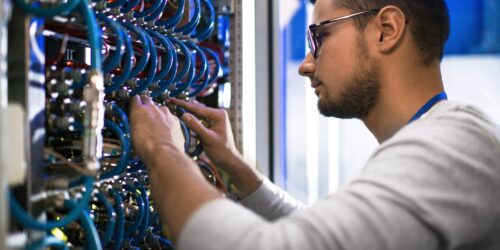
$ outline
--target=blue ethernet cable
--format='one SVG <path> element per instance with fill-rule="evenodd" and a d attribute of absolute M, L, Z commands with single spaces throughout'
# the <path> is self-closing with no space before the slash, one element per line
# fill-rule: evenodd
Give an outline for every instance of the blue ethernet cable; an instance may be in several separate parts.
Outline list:
<path fill-rule="evenodd" d="M 178 45 L 180 47 L 181 51 L 184 56 L 184 65 L 181 72 L 178 74 L 174 80 L 174 84 L 175 89 L 172 90 L 169 94 L 169 96 L 174 97 L 178 95 L 188 88 L 194 78 L 195 74 L 195 68 L 196 64 L 195 59 L 192 55 L 191 52 L 185 43 L 174 37 L 170 37 L 173 43 Z M 187 80 L 181 82 L 186 75 L 188 76 Z"/>
<path fill-rule="evenodd" d="M 161 44 L 166 51 L 167 58 L 162 58 L 163 65 L 161 71 L 156 74 L 153 80 L 153 82 L 159 81 L 160 80 L 166 77 L 172 66 L 174 58 L 175 52 L 173 45 L 165 36 L 153 30 L 149 30 L 145 31 L 153 38 L 156 38 Z"/>
<path fill-rule="evenodd" d="M 150 233 L 147 235 L 148 239 L 148 243 L 149 241 L 152 245 L 151 247 L 155 249 L 166 249 L 173 250 L 174 248 L 173 244 L 167 239 L 157 234 L 151 233 Z"/>
<path fill-rule="evenodd" d="M 157 69 L 158 60 L 156 47 L 152 39 L 146 32 L 142 31 L 146 37 L 150 50 L 149 65 L 146 77 L 145 78 L 138 81 L 138 86 L 130 92 L 130 96 L 134 96 L 148 89 L 149 85 L 152 83 L 156 73 Z"/>
<path fill-rule="evenodd" d="M 202 152 L 203 148 L 201 143 L 198 139 L 195 149 L 191 152 L 189 151 L 190 147 L 189 146 L 185 152 L 190 156 L 193 157 L 198 157 Z M 186 112 L 183 108 L 179 107 L 177 107 L 178 112 L 181 111 L 179 118 L 183 113 Z M 189 141 L 190 145 L 191 144 L 191 140 L 193 140 L 193 139 L 190 133 L 189 136 L 190 143 Z"/>
<path fill-rule="evenodd" d="M 47 249 L 47 247 L 51 247 L 52 249 L 67 250 L 68 248 L 63 240 L 57 238 L 53 236 L 48 236 L 34 242 L 25 249 L 28 250 L 34 250 Z"/>
<path fill-rule="evenodd" d="M 135 219 L 132 224 L 132 225 L 128 227 L 125 229 L 124 238 L 128 239 L 131 234 L 137 230 L 138 230 L 144 217 L 145 211 L 145 206 L 144 201 L 141 195 L 137 192 L 135 188 L 127 184 L 123 186 L 125 190 L 130 193 L 135 200 L 137 204 L 138 208 L 138 215 L 136 215 Z"/>
<path fill-rule="evenodd" d="M 58 220 L 42 222 L 38 221 L 29 215 L 21 206 L 17 201 L 12 192 L 7 188 L 9 203 L 12 216 L 21 226 L 28 228 L 40 230 L 51 230 L 58 227 L 63 227 L 76 220 L 77 220 L 83 210 L 88 203 L 90 199 L 92 192 L 93 187 L 94 177 L 86 176 L 84 179 L 84 186 L 85 188 L 79 201 L 67 215 Z"/>
<path fill-rule="evenodd" d="M 127 164 L 128 164 L 128 160 L 130 153 L 130 143 L 127 136 L 116 123 L 106 119 L 105 122 L 105 126 L 109 128 L 113 131 L 116 136 L 118 136 L 121 142 L 121 152 L 120 159 L 117 165 L 112 169 L 108 172 L 101 174 L 100 178 L 101 180 L 113 177 L 113 176 L 120 175 L 125 172 Z"/>
<path fill-rule="evenodd" d="M 63 4 L 48 8 L 40 8 L 39 6 L 33 5 L 24 1 L 25 0 L 15 0 L 15 2 L 19 7 L 25 11 L 38 17 L 49 17 L 72 11 L 81 1 L 82 0 L 70 0 L 67 2 Z"/>
<path fill-rule="evenodd" d="M 208 84 L 212 83 L 213 82 L 217 79 L 219 71 L 220 71 L 221 64 L 218 55 L 214 52 L 208 48 L 200 47 L 200 48 L 214 60 L 216 65 L 215 69 L 209 74 L 209 69 L 204 76 L 203 81 L 194 91 L 190 92 L 189 97 L 194 97 L 200 93 L 207 88 Z"/>
<path fill-rule="evenodd" d="M 101 21 L 108 25 L 109 27 L 115 35 L 116 41 L 115 45 L 116 51 L 107 57 L 104 62 L 102 71 L 105 74 L 109 73 L 110 71 L 118 66 L 124 52 L 124 46 L 123 48 L 124 41 L 123 34 L 120 29 L 121 29 L 120 25 L 116 21 L 109 19 L 106 15 L 102 14 L 97 14 L 96 17 Z"/>
<path fill-rule="evenodd" d="M 130 143 L 130 130 L 128 118 L 124 110 L 119 107 L 115 102 L 112 102 L 110 108 L 111 106 L 111 111 L 118 115 L 118 116 L 121 120 L 121 123 L 119 124 L 123 125 L 124 130 L 124 132 Z"/>
<path fill-rule="evenodd" d="M 216 185 L 217 181 L 214 174 L 212 170 L 208 165 L 203 163 L 199 163 L 198 166 L 202 172 L 207 172 L 209 176 L 208 176 L 204 174 L 207 179 L 209 178 L 209 180 L 208 180 L 211 184 Z"/>
<path fill-rule="evenodd" d="M 183 26 L 174 28 L 174 32 L 179 33 L 186 35 L 190 34 L 193 30 L 195 30 L 197 25 L 199 24 L 201 17 L 201 9 L 200 0 L 194 0 L 195 10 L 193 16 L 189 22 Z"/>
<path fill-rule="evenodd" d="M 149 198 L 147 192 L 147 191 L 144 186 L 139 181 L 135 183 L 135 186 L 140 192 L 145 205 L 145 209 L 142 221 L 141 222 L 137 235 L 132 242 L 133 245 L 136 245 L 141 242 L 144 238 L 147 232 L 148 226 L 149 228 L 149 220 L 150 214 L 149 205 L 150 207 Z"/>
<path fill-rule="evenodd" d="M 117 250 L 121 249 L 121 246 L 123 242 L 124 230 L 125 225 L 124 212 L 124 205 L 123 200 L 119 192 L 114 189 L 110 189 L 110 195 L 112 195 L 114 199 L 115 203 L 115 208 L 117 221 L 114 241 L 113 250 Z"/>
<path fill-rule="evenodd" d="M 195 38 L 199 41 L 202 41 L 208 38 L 213 31 L 215 27 L 215 12 L 212 1 L 210 0 L 201 0 L 204 5 L 206 6 L 209 12 L 209 18 L 208 25 L 202 29 L 198 31 L 198 28 L 192 35 L 191 33 L 191 38 Z"/>
<path fill-rule="evenodd" d="M 147 16 L 154 12 L 161 6 L 163 1 L 168 1 L 166 0 L 155 0 L 155 2 L 148 8 L 147 8 L 140 12 L 135 12 L 134 10 L 133 17 L 136 18 L 142 18 Z"/>
<path fill-rule="evenodd" d="M 191 141 L 191 137 L 189 128 L 187 127 L 183 121 L 180 121 L 180 123 L 182 131 L 185 141 L 184 145 L 184 149 L 185 153 L 189 152 Z"/>
<path fill-rule="evenodd" d="M 86 249 L 93 250 L 101 250 L 103 249 L 101 244 L 97 230 L 95 226 L 95 225 L 90 217 L 90 215 L 86 209 L 82 209 L 84 210 L 80 211 L 79 218 L 80 224 L 85 232 L 86 232 L 86 245 Z M 65 208 L 70 209 L 75 209 L 78 205 L 75 201 L 71 200 L 65 200 L 64 203 Z"/>
<path fill-rule="evenodd" d="M 184 123 L 184 122 L 180 121 L 181 123 L 182 134 L 184 135 L 184 152 L 190 156 L 192 157 L 196 157 L 200 155 L 203 150 L 203 145 L 202 147 L 201 143 L 196 144 L 196 146 L 193 152 L 190 152 L 189 149 L 191 149 L 191 140 L 193 139 L 191 135 L 191 131 L 189 129 Z M 180 117 L 185 113 L 187 112 L 184 108 L 177 106 L 176 112 L 178 117 Z"/>
<path fill-rule="evenodd" d="M 129 78 L 133 78 L 135 77 L 145 69 L 149 60 L 150 54 L 150 48 L 148 40 L 146 37 L 146 33 L 143 30 L 143 29 L 133 25 L 127 22 L 122 22 L 122 25 L 126 27 L 129 30 L 136 34 L 138 39 L 142 45 L 141 49 L 142 51 L 142 55 L 140 59 L 132 69 L 129 75 Z"/>
<path fill-rule="evenodd" d="M 78 8 L 81 12 L 83 16 L 86 21 L 88 29 L 88 38 L 91 50 L 90 55 L 91 53 L 91 62 L 90 69 L 92 70 L 101 71 L 102 67 L 101 54 L 101 48 L 100 39 L 101 31 L 97 23 L 96 17 L 92 10 L 90 9 L 88 0 L 80 0 L 78 3 Z M 82 88 L 86 84 L 85 80 L 87 77 L 86 73 L 82 77 L 82 81 L 75 83 L 69 88 L 74 89 Z"/>
<path fill-rule="evenodd" d="M 185 43 L 181 41 L 175 37 L 171 36 L 169 36 L 169 38 L 173 44 L 178 46 L 180 50 L 182 55 L 184 55 L 185 59 L 190 58 L 191 53 Z M 191 67 L 192 60 L 184 60 L 184 64 L 182 70 L 178 73 L 174 79 L 175 83 L 183 79 L 188 73 Z M 176 57 L 179 58 L 179 56 Z"/>
<path fill-rule="evenodd" d="M 219 73 L 221 69 L 221 62 L 219 57 L 217 53 L 210 49 L 205 47 L 201 47 L 215 62 L 216 66 L 215 70 L 211 74 L 208 82 L 209 84 L 214 82 L 217 80 Z"/>
<path fill-rule="evenodd" d="M 91 9 L 88 0 L 80 0 L 78 6 L 83 15 L 86 22 L 88 28 L 88 32 L 89 42 L 91 50 L 91 62 L 90 69 L 101 71 L 102 67 L 100 37 L 101 33 L 94 13 Z"/>
<path fill-rule="evenodd" d="M 168 36 L 164 36 L 168 42 L 172 45 L 172 65 L 166 77 L 162 80 L 159 83 L 160 88 L 157 89 L 152 92 L 151 95 L 154 98 L 160 95 L 166 91 L 170 86 L 175 83 L 178 67 L 179 67 L 177 53 L 175 52 L 175 48 L 173 44 Z"/>
<path fill-rule="evenodd" d="M 179 22 L 184 14 L 184 10 L 185 0 L 179 0 L 178 3 L 178 7 L 176 11 L 173 15 L 173 16 L 165 20 L 159 20 L 155 22 L 155 25 L 159 26 L 163 26 L 166 29 L 170 29 L 176 26 Z"/>
<path fill-rule="evenodd" d="M 160 245 L 165 248 L 171 250 L 169 249 L 174 249 L 174 247 L 172 243 L 168 240 L 160 236 L 156 236 L 158 237 L 159 246 Z"/>
<path fill-rule="evenodd" d="M 184 146 L 185 153 L 188 153 L 190 148 L 191 142 L 191 134 L 189 129 L 182 120 L 181 122 L 180 120 L 180 124 L 185 141 Z M 176 109 L 176 114 L 179 118 L 180 117 L 185 113 L 187 112 L 185 109 L 179 106 L 177 106 Z"/>
<path fill-rule="evenodd" d="M 189 151 L 190 149 L 192 137 L 189 129 L 181 120 L 181 128 L 185 139 L 185 143 L 184 148 L 186 153 L 192 157 L 199 156 L 201 153 L 203 149 L 201 142 L 197 144 L 194 151 L 192 152 Z M 179 118 L 180 117 L 185 113 L 187 112 L 184 108 L 177 106 L 176 110 L 176 114 Z"/>
<path fill-rule="evenodd" d="M 106 245 L 111 239 L 113 235 L 115 229 L 116 223 L 116 215 L 115 210 L 112 205 L 102 192 L 103 191 L 99 191 L 97 194 L 98 201 L 105 206 L 108 219 L 106 225 L 105 232 L 101 239 L 101 242 L 102 246 L 106 246 Z"/>
<path fill-rule="evenodd" d="M 207 72 L 208 68 L 208 61 L 206 56 L 204 52 L 202 49 L 191 41 L 186 41 L 187 46 L 192 49 L 196 52 L 196 57 L 201 59 L 201 65 L 198 74 L 193 78 L 192 82 L 198 82 L 204 75 Z"/>
<path fill-rule="evenodd" d="M 127 2 L 129 1 L 126 0 L 117 0 L 117 1 L 110 3 L 107 4 L 107 7 L 112 8 L 118 7 L 121 6 Z"/>
<path fill-rule="evenodd" d="M 170 91 L 168 96 L 175 96 L 179 94 L 184 90 L 180 88 L 187 88 L 187 84 L 190 82 L 186 82 L 185 86 L 180 87 L 176 85 L 187 76 L 194 74 L 193 61 L 191 54 L 191 52 L 184 42 L 180 41 L 180 40 L 173 36 L 167 36 L 175 46 L 176 44 L 180 50 L 180 54 L 184 56 L 183 65 L 181 70 L 179 72 L 179 65 L 178 65 L 176 74 L 171 84 L 169 84 L 168 88 Z M 177 62 L 180 61 L 178 53 L 177 55 Z"/>
<path fill-rule="evenodd" d="M 189 155 L 192 157 L 197 157 L 202 153 L 203 149 L 203 147 L 201 143 L 198 143 L 193 151 L 194 152 L 189 152 Z"/>
<path fill-rule="evenodd" d="M 188 54 L 188 58 L 190 59 L 191 63 L 190 62 L 191 67 L 189 68 L 188 75 L 187 79 L 183 82 L 181 78 L 177 84 L 176 82 L 175 89 L 170 92 L 168 96 L 174 97 L 180 94 L 184 91 L 189 87 L 190 87 L 193 82 L 194 76 L 195 78 L 195 74 L 196 68 L 195 70 L 196 59 L 192 54 Z"/>
<path fill-rule="evenodd" d="M 149 15 L 143 18 L 145 22 L 156 21 L 160 16 L 163 12 L 165 8 L 167 3 L 170 0 L 163 0 L 160 5 L 154 12 Z"/>
<path fill-rule="evenodd" d="M 197 86 L 194 84 L 190 85 L 192 90 L 188 95 L 189 97 L 193 97 L 200 93 L 201 92 L 207 87 L 209 80 L 209 76 L 210 70 L 208 67 L 208 61 L 204 51 L 198 46 L 196 45 L 192 42 L 188 42 L 188 46 L 189 46 L 195 50 L 197 54 L 201 59 L 201 68 L 197 76 L 193 79 L 193 83 L 195 83 L 199 81 L 203 76 L 203 80 L 202 83 Z"/>
<path fill-rule="evenodd" d="M 120 11 L 123 15 L 124 14 L 130 11 L 136 7 L 142 1 L 140 0 L 128 0 L 120 9 Z"/>
<path fill-rule="evenodd" d="M 105 88 L 105 93 L 108 94 L 119 89 L 125 82 L 129 77 L 131 73 L 132 65 L 133 60 L 135 56 L 134 55 L 133 46 L 130 38 L 124 27 L 120 25 L 120 28 L 124 41 L 125 52 L 123 56 L 123 65 L 121 74 L 115 75 L 112 79 L 113 84 Z"/>

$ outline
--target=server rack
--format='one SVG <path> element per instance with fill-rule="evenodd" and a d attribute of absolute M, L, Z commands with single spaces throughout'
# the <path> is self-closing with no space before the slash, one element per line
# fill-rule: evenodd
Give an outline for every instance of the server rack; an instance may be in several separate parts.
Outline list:
<path fill-rule="evenodd" d="M 173 73 L 177 83 L 155 96 L 157 102 L 165 104 L 165 98 L 174 96 L 184 98 L 189 95 L 211 106 L 223 106 L 221 100 L 230 85 L 231 99 L 229 110 L 239 149 L 245 151 L 245 129 L 254 129 L 255 124 L 243 122 L 243 47 L 242 0 L 104 1 L 83 2 L 56 15 L 47 13 L 28 14 L 33 6 L 57 8 L 58 3 L 45 1 L 33 3 L 18 1 L 14 4 L 4 0 L 0 0 L 0 41 L 2 45 L 0 57 L 0 127 L 1 153 L 0 176 L 3 184 L 0 199 L 0 245 L 1 249 L 65 245 L 75 249 L 92 246 L 118 249 L 123 248 L 168 249 L 173 247 L 158 219 L 149 196 L 147 177 L 139 159 L 124 156 L 130 156 L 126 117 L 128 95 L 142 93 L 153 95 L 161 87 L 161 79 L 153 79 L 165 68 L 172 52 L 178 56 L 177 74 L 168 70 L 164 78 Z M 200 171 L 218 187 L 229 184 L 227 178 L 213 166 L 200 165 Z M 128 62 L 130 72 L 139 64 L 145 64 L 134 79 L 116 79 L 127 71 L 127 55 L 134 58 Z M 102 46 L 92 48 L 91 22 L 101 31 Z M 91 219 L 62 223 L 66 217 L 79 209 Z M 197 159 L 198 147 L 195 134 L 189 133 L 195 143 L 186 146 L 186 152 Z M 175 24 L 154 25 L 160 18 L 165 22 L 172 21 L 182 5 L 185 12 Z M 131 240 L 118 239 L 119 223 Z M 156 54 L 160 61 L 143 59 L 149 46 L 150 54 Z M 30 224 L 30 218 L 18 218 L 19 212 L 43 225 Z M 210 4 L 213 8 L 215 19 L 206 18 L 210 13 Z M 178 90 L 188 81 L 191 89 Z M 209 30 L 210 21 L 214 27 L 210 34 L 200 35 Z M 60 2 L 68 6 L 80 0 Z M 179 71 L 187 71 L 185 77 L 179 77 Z M 255 154 L 255 145 L 246 151 Z M 97 64 L 95 57 L 99 54 L 103 57 Z M 119 172 L 113 171 L 120 166 L 124 167 Z M 196 89 L 201 84 L 205 84 L 203 89 Z M 102 62 L 104 67 L 94 67 Z M 6 189 L 9 197 L 4 196 Z M 115 229 L 109 229 L 111 223 Z"/>

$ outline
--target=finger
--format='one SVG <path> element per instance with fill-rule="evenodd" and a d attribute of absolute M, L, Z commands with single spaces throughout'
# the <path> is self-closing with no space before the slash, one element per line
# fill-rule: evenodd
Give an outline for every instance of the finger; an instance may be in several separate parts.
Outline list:
<path fill-rule="evenodd" d="M 166 115 L 170 115 L 171 113 L 168 107 L 164 106 L 160 106 L 162 107 L 159 107 L 162 112 Z"/>
<path fill-rule="evenodd" d="M 199 137 L 202 141 L 206 141 L 210 140 L 210 133 L 211 131 L 202 124 L 200 120 L 199 120 L 191 114 L 189 113 L 184 113 L 186 114 L 182 115 L 181 120 L 185 123 L 187 127 L 195 132 Z"/>
<path fill-rule="evenodd" d="M 139 96 L 141 101 L 143 105 L 153 105 L 153 103 L 150 97 L 149 97 L 145 95 L 141 95 Z"/>
<path fill-rule="evenodd" d="M 202 108 L 206 108 L 206 106 L 202 103 L 199 102 L 195 100 L 188 101 L 180 99 L 173 98 L 169 100 L 173 103 L 180 106 L 197 107 Z"/>
<path fill-rule="evenodd" d="M 188 102 L 181 100 L 176 99 L 172 99 L 172 103 L 181 107 L 185 109 L 196 116 L 202 118 L 207 118 L 209 119 L 214 117 L 213 113 L 213 109 L 204 106 L 198 103 Z"/>
<path fill-rule="evenodd" d="M 133 109 L 137 107 L 140 107 L 142 105 L 142 101 L 141 101 L 139 96 L 135 95 L 135 96 L 130 97 L 130 108 Z"/>
<path fill-rule="evenodd" d="M 143 109 L 143 106 L 139 96 L 134 96 L 130 98 L 129 108 L 130 106 L 130 120 L 129 118 L 131 125 L 135 120 L 135 116 L 136 118 L 137 114 L 141 113 Z"/>
<path fill-rule="evenodd" d="M 165 106 L 160 106 L 159 109 L 164 115 L 165 120 L 169 123 L 172 123 L 179 122 L 179 118 L 171 112 L 169 108 Z"/>
<path fill-rule="evenodd" d="M 206 107 L 206 105 L 200 102 L 195 99 L 191 101 L 193 103 L 201 106 Z"/>

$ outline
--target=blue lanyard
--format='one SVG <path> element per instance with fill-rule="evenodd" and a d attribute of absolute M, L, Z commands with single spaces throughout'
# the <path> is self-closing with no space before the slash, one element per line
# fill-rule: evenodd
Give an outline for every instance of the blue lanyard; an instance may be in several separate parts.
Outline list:
<path fill-rule="evenodd" d="M 447 96 L 446 92 L 441 92 L 432 98 L 419 109 L 418 111 L 412 118 L 408 123 L 408 124 L 418 119 L 424 114 L 430 110 L 434 105 L 440 101 L 445 100 L 447 100 Z"/>

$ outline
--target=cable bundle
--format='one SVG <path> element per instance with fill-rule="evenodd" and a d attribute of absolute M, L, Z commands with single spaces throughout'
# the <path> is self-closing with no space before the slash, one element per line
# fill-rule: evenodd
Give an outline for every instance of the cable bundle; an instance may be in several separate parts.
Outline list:
<path fill-rule="evenodd" d="M 61 48 L 55 49 L 48 45 L 46 51 L 51 54 L 46 61 L 47 70 L 45 87 L 46 93 L 46 127 L 47 131 L 44 169 L 47 188 L 36 197 L 30 197 L 28 203 L 43 202 L 48 221 L 39 221 L 31 216 L 18 201 L 13 192 L 9 192 L 9 202 L 12 214 L 17 224 L 23 228 L 51 232 L 46 238 L 27 244 L 28 249 L 38 249 L 46 247 L 65 249 L 85 246 L 85 249 L 173 249 L 156 212 L 152 207 L 148 178 L 143 163 L 134 154 L 131 148 L 130 133 L 127 114 L 129 97 L 141 94 L 150 95 L 157 103 L 166 105 L 169 98 L 194 98 L 206 95 L 215 88 L 223 70 L 223 52 L 212 42 L 217 20 L 212 0 L 193 0 L 193 8 L 189 8 L 189 1 L 177 0 L 72 0 L 56 5 L 44 2 L 28 3 L 23 0 L 16 0 L 16 4 L 29 14 L 45 19 L 45 37 Z M 203 149 L 196 135 L 181 123 L 186 143 L 185 152 L 194 158 L 198 158 Z M 200 169 L 211 183 L 217 184 L 217 170 L 200 163 Z M 185 111 L 170 107 L 179 117 Z M 62 232 L 57 235 L 54 230 Z"/>

